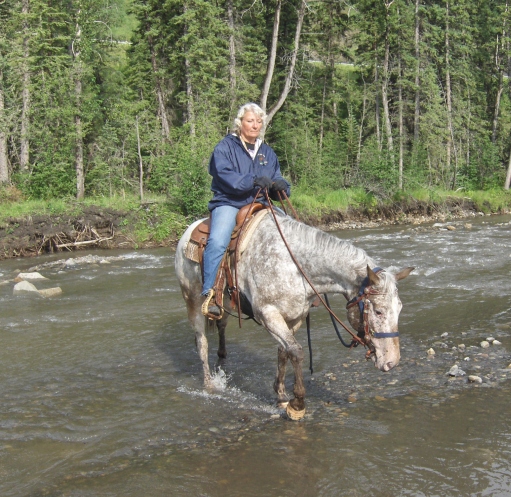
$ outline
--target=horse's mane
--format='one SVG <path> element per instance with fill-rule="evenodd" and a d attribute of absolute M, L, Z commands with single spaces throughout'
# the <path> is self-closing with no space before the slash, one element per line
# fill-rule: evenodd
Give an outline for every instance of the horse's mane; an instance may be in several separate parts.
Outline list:
<path fill-rule="evenodd" d="M 334 256 L 349 263 L 356 273 L 363 277 L 367 276 L 367 264 L 374 270 L 375 264 L 372 258 L 368 256 L 365 250 L 357 247 L 350 242 L 338 238 L 317 228 L 305 224 L 297 221 L 289 217 L 279 217 L 279 222 L 284 228 L 289 225 L 288 233 L 293 233 L 293 237 L 304 241 L 312 246 L 316 251 Z M 382 290 L 386 292 L 390 286 L 395 285 L 395 279 L 393 274 L 388 272 L 383 272 L 379 274 Z"/>

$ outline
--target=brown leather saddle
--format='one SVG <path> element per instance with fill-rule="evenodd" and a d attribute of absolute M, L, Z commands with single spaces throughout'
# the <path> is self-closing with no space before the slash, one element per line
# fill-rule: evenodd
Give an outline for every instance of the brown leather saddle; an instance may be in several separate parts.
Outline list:
<path fill-rule="evenodd" d="M 228 286 L 232 307 L 236 310 L 238 301 L 237 290 L 234 283 L 233 274 L 236 269 L 236 263 L 239 257 L 239 247 L 241 239 L 249 228 L 251 222 L 257 212 L 268 208 L 264 205 L 259 203 L 253 203 L 245 206 L 240 209 L 236 218 L 236 224 L 232 234 L 231 239 L 217 274 L 214 286 L 215 294 L 215 302 L 222 310 L 223 306 L 223 295 L 226 282 Z M 200 263 L 202 276 L 203 274 L 203 254 L 210 232 L 210 228 L 211 216 L 198 224 L 192 233 L 186 249 L 186 256 L 190 259 Z"/>

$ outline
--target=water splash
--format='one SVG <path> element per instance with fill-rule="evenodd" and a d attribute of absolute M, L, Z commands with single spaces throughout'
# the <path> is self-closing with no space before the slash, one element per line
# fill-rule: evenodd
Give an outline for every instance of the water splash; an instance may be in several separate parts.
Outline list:
<path fill-rule="evenodd" d="M 261 401 L 255 394 L 248 392 L 234 386 L 229 386 L 229 382 L 232 378 L 232 374 L 227 374 L 220 368 L 211 375 L 211 390 L 202 389 L 198 390 L 189 388 L 185 386 L 181 386 L 177 388 L 178 392 L 187 394 L 193 397 L 200 397 L 210 401 L 217 400 L 233 405 L 241 409 L 249 409 L 256 412 L 261 412 L 272 415 L 279 414 L 280 410 L 274 406 L 268 405 L 265 401 Z"/>
<path fill-rule="evenodd" d="M 228 383 L 232 375 L 227 375 L 219 366 L 218 370 L 211 375 L 211 382 L 212 386 L 215 390 L 224 391 L 227 389 Z"/>

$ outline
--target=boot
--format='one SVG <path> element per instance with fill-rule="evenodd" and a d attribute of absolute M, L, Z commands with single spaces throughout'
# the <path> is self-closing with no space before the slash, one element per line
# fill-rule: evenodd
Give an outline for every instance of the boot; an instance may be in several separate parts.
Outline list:
<path fill-rule="evenodd" d="M 222 313 L 221 309 L 216 305 L 214 300 L 215 294 L 214 290 L 210 289 L 207 294 L 201 308 L 201 313 L 207 317 L 221 317 Z"/>

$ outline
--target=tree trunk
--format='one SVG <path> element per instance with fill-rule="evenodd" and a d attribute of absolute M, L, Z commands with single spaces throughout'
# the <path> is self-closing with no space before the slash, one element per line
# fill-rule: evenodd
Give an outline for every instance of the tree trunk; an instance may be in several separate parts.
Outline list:
<path fill-rule="evenodd" d="M 503 80 L 504 80 L 503 76 L 503 72 L 501 69 L 499 72 L 499 82 L 496 97 L 492 127 L 492 143 L 496 143 L 497 134 L 498 122 L 500 110 L 500 103 L 504 88 Z"/>
<path fill-rule="evenodd" d="M 508 165 L 507 173 L 506 177 L 504 187 L 505 190 L 509 190 L 511 182 L 511 153 L 509 158 Z"/>
<path fill-rule="evenodd" d="M 419 12 L 420 0 L 415 0 L 415 56 L 416 60 L 415 79 L 415 98 L 414 121 L 414 141 L 418 142 L 419 138 L 420 128 L 420 62 L 420 21 Z"/>
<path fill-rule="evenodd" d="M 152 37 L 151 36 L 147 39 L 150 47 L 152 68 L 155 79 L 155 85 L 157 98 L 158 108 L 158 114 L 160 118 L 162 129 L 162 135 L 165 141 L 170 141 L 170 128 L 168 116 L 166 111 L 165 102 L 165 98 L 163 89 L 161 79 L 158 73 L 158 67 L 156 54 L 154 49 Z"/>
<path fill-rule="evenodd" d="M 362 145 L 364 125 L 365 118 L 366 112 L 366 104 L 367 100 L 366 91 L 366 84 L 364 80 L 363 100 L 362 105 L 362 111 L 360 119 L 359 135 L 358 140 L 357 159 L 356 159 L 358 167 L 360 165 Z"/>
<path fill-rule="evenodd" d="M 448 175 L 451 168 L 452 156 L 454 144 L 454 138 L 452 118 L 452 96 L 450 72 L 450 40 L 449 36 L 450 25 L 449 21 L 450 17 L 449 2 L 446 2 L 446 12 L 445 35 L 445 54 L 446 76 L 446 96 L 447 118 L 447 132 L 446 155 L 446 171 Z M 451 187 L 453 189 L 455 188 L 457 177 L 457 166 L 455 162 L 455 167 L 453 173 Z"/>
<path fill-rule="evenodd" d="M 193 138 L 196 134 L 195 123 L 194 104 L 193 91 L 193 87 L 191 79 L 191 72 L 190 70 L 191 66 L 190 61 L 187 55 L 187 49 L 185 45 L 184 50 L 185 82 L 187 101 L 187 110 L 186 123 L 189 124 L 190 134 Z M 188 27 L 185 23 L 184 30 L 184 36 L 186 39 L 188 32 Z M 188 8 L 185 2 L 183 9 L 184 14 L 186 15 Z"/>
<path fill-rule="evenodd" d="M 501 61 L 500 38 L 497 34 L 497 37 L 495 51 L 495 60 L 496 70 L 499 75 L 498 86 L 495 100 L 494 113 L 492 125 L 492 144 L 496 142 L 501 99 L 504 89 L 504 73 Z M 502 36 L 502 40 L 504 40 L 506 35 L 506 22 L 504 19 L 503 31 Z"/>
<path fill-rule="evenodd" d="M 3 80 L 3 73 L 0 68 L 0 184 L 5 184 L 10 182 L 7 152 L 7 134 L 4 127 L 4 124 L 6 121 L 4 113 L 5 113 L 4 99 Z"/>
<path fill-rule="evenodd" d="M 385 126 L 387 137 L 387 145 L 389 153 L 393 154 L 393 142 L 388 95 L 389 71 L 390 58 L 389 21 L 389 14 L 390 4 L 386 4 L 386 21 L 385 44 L 385 51 L 383 68 L 382 89 L 382 103 L 384 115 Z"/>
<path fill-rule="evenodd" d="M 508 75 L 511 74 L 511 55 L 509 37 L 505 36 L 506 42 L 507 63 L 507 69 Z M 511 183 L 511 149 L 510 152 L 507 173 L 504 185 L 504 190 L 509 190 Z M 511 81 L 508 77 L 509 89 L 511 95 Z M 508 3 L 506 0 L 505 11 L 507 15 L 508 9 Z"/>
<path fill-rule="evenodd" d="M 374 76 L 375 98 L 375 117 L 376 137 L 379 151 L 381 152 L 382 148 L 381 132 L 380 127 L 380 95 L 379 91 L 377 91 L 379 79 L 379 72 L 378 68 L 379 64 L 376 48 L 375 46 L 375 61 Z"/>
<path fill-rule="evenodd" d="M 76 197 L 79 201 L 84 198 L 84 175 L 83 152 L 83 133 L 81 117 L 82 84 L 81 77 L 81 68 L 79 63 L 78 65 L 75 83 L 76 112 L 75 117 L 75 131 L 76 135 L 75 144 L 75 158 L 76 180 Z"/>
<path fill-rule="evenodd" d="M 403 188 L 403 175 L 404 153 L 404 142 L 405 138 L 404 133 L 404 108 L 402 86 L 401 53 L 398 56 L 398 102 L 399 136 L 399 159 L 398 174 L 398 187 L 401 191 Z"/>
<path fill-rule="evenodd" d="M 229 97 L 230 105 L 230 115 L 232 115 L 234 111 L 234 106 L 236 102 L 236 88 L 237 84 L 236 79 L 236 58 L 235 35 L 235 30 L 233 10 L 233 0 L 228 0 L 227 5 L 227 9 L 229 32 L 229 87 L 230 93 Z"/>
<path fill-rule="evenodd" d="M 23 44 L 22 48 L 23 52 L 22 73 L 22 100 L 21 123 L 20 161 L 20 168 L 21 172 L 29 172 L 29 122 L 30 100 L 30 83 L 29 60 L 29 29 L 28 16 L 30 7 L 29 0 L 23 0 L 22 5 L 23 27 Z"/>
<path fill-rule="evenodd" d="M 319 147 L 320 153 L 322 150 L 324 134 L 324 127 L 325 105 L 326 100 L 327 82 L 327 75 L 325 71 L 323 86 L 321 105 L 320 126 L 319 135 Z"/>
<path fill-rule="evenodd" d="M 139 188 L 140 200 L 142 203 L 144 199 L 143 186 L 143 163 L 142 159 L 140 139 L 139 130 L 139 125 L 138 116 L 136 116 L 136 129 L 137 143 L 137 147 L 139 162 Z"/>
<path fill-rule="evenodd" d="M 268 117 L 267 122 L 269 123 L 278 110 L 282 107 L 288 95 L 291 88 L 291 84 L 294 76 L 294 72 L 299 48 L 302 27 L 307 5 L 305 0 L 301 0 L 301 5 L 298 13 L 298 17 L 294 41 L 294 46 L 289 67 L 283 89 L 277 101 L 268 112 Z"/>
<path fill-rule="evenodd" d="M 278 40 L 278 36 L 280 21 L 281 8 L 282 4 L 281 0 L 278 0 L 275 11 L 273 29 L 269 59 L 264 83 L 260 99 L 261 108 L 266 111 L 267 101 L 275 67 Z"/>
<path fill-rule="evenodd" d="M 84 198 L 84 174 L 83 151 L 83 132 L 81 116 L 82 94 L 82 76 L 83 70 L 80 52 L 81 36 L 82 34 L 79 22 L 81 11 L 77 11 L 77 21 L 75 35 L 71 49 L 74 62 L 74 74 L 75 100 L 75 160 L 76 182 L 76 197 L 79 201 Z"/>

